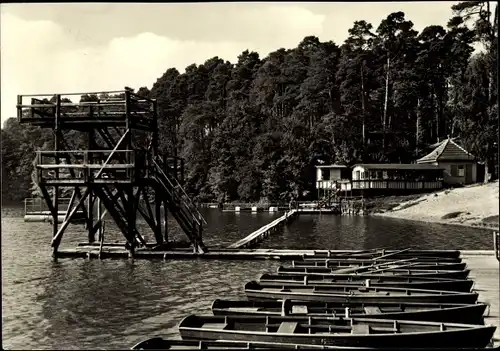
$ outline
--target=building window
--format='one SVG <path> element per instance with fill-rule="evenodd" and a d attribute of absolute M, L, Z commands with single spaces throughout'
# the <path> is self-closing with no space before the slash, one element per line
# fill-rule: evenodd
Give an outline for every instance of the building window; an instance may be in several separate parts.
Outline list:
<path fill-rule="evenodd" d="M 465 167 L 463 165 L 459 165 L 458 168 L 458 176 L 460 177 L 464 177 L 465 173 Z"/>
<path fill-rule="evenodd" d="M 324 169 L 324 168 L 321 170 L 322 174 L 322 180 L 330 180 L 330 169 Z"/>
<path fill-rule="evenodd" d="M 360 180 L 360 178 L 361 180 L 360 171 L 356 171 L 356 180 Z"/>
<path fill-rule="evenodd" d="M 451 165 L 451 176 L 456 177 L 464 177 L 465 173 L 465 167 L 462 165 Z"/>

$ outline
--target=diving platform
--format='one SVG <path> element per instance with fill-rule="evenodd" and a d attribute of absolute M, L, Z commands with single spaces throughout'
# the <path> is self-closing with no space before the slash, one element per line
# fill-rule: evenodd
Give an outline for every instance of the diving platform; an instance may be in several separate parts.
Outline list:
<path fill-rule="evenodd" d="M 150 131 L 156 129 L 156 102 L 151 99 L 145 98 L 133 93 L 131 90 L 126 90 L 85 93 L 43 94 L 19 95 L 17 101 L 18 119 L 19 123 L 28 123 L 36 126 L 52 128 L 68 128 L 80 130 L 90 130 L 95 128 L 116 127 L 124 127 Z M 79 99 L 83 96 L 87 98 L 74 102 L 75 97 Z"/>
<path fill-rule="evenodd" d="M 169 243 L 166 211 L 170 212 L 185 233 L 196 252 L 206 252 L 202 239 L 203 225 L 207 223 L 183 188 L 184 179 L 183 159 L 159 153 L 157 100 L 135 94 L 131 88 L 118 91 L 58 94 L 17 95 L 17 116 L 19 122 L 53 130 L 53 150 L 40 150 L 36 152 L 34 164 L 36 180 L 46 207 L 40 218 L 52 217 L 53 229 L 52 245 L 54 258 L 58 256 L 58 250 L 63 236 L 70 223 L 82 221 L 88 231 L 88 244 L 98 242 L 101 248 L 105 243 L 104 219 L 111 217 L 127 241 L 126 248 L 132 256 L 136 248 L 147 248 L 149 244 L 136 226 L 138 215 L 144 219 L 154 234 L 155 246 Z M 64 202 L 61 194 L 72 192 L 69 202 Z M 162 206 L 166 214 L 161 216 Z"/>

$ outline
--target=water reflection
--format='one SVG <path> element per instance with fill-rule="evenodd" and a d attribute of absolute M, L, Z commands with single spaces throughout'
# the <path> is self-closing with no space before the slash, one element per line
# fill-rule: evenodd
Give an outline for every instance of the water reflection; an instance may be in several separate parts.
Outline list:
<path fill-rule="evenodd" d="M 289 224 L 285 230 L 276 233 L 263 242 L 262 246 L 272 248 L 309 249 L 370 249 L 380 247 L 392 249 L 399 249 L 410 247 L 417 249 L 450 249 L 473 250 L 491 250 L 491 231 L 483 229 L 454 226 L 376 217 L 345 216 L 325 215 L 301 214 Z"/>

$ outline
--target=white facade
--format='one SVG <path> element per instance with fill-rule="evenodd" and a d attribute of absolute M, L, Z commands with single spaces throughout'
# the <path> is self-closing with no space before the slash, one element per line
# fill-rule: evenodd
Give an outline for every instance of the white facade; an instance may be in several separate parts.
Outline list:
<path fill-rule="evenodd" d="M 336 183 L 342 179 L 342 169 L 346 169 L 346 167 L 342 165 L 329 165 L 325 166 L 316 166 L 316 189 L 336 189 Z"/>
<path fill-rule="evenodd" d="M 317 172 L 316 170 L 317 175 L 316 177 L 317 181 L 341 180 L 341 169 L 335 168 L 325 168 L 321 167 L 323 168 L 317 168 Z M 328 174 L 324 177 L 325 170 Z"/>
<path fill-rule="evenodd" d="M 440 189 L 443 185 L 443 181 L 438 179 L 427 181 L 399 179 L 394 179 L 389 177 L 388 170 L 367 168 L 362 165 L 357 165 L 353 168 L 352 175 L 352 189 L 415 189 L 413 190 L 422 189 Z"/>
<path fill-rule="evenodd" d="M 363 180 L 366 178 L 365 169 L 364 167 L 360 166 L 355 166 L 352 171 L 352 179 L 355 180 Z"/>

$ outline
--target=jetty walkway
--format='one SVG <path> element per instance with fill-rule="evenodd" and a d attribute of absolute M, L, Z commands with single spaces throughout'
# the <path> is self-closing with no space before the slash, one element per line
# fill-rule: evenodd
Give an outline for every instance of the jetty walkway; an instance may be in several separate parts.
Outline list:
<path fill-rule="evenodd" d="M 231 244 L 228 248 L 234 249 L 251 247 L 252 246 L 264 239 L 271 233 L 279 228 L 282 224 L 287 222 L 297 214 L 297 209 L 293 209 L 285 213 L 283 216 L 282 216 L 268 224 L 253 232 L 246 237 L 242 239 L 235 243 Z"/>

